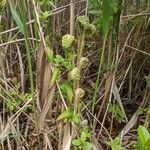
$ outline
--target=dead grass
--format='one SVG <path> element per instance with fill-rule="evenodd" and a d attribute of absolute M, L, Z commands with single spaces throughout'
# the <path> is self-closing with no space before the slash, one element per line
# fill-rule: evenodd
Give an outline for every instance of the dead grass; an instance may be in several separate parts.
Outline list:
<path fill-rule="evenodd" d="M 87 56 L 90 61 L 90 65 L 82 72 L 82 76 L 80 83 L 76 83 L 77 87 L 79 86 L 85 90 L 85 95 L 81 103 L 81 110 L 79 110 L 81 120 L 80 127 L 77 126 L 73 123 L 57 121 L 58 116 L 65 110 L 70 107 L 60 87 L 62 82 L 67 79 L 67 72 L 65 69 L 52 87 L 49 85 L 54 69 L 54 64 L 48 62 L 46 56 L 45 51 L 46 47 L 51 47 L 55 54 L 59 54 L 63 55 L 63 49 L 61 45 L 61 40 L 62 36 L 68 33 L 72 35 L 78 36 L 78 27 L 76 17 L 82 15 L 88 15 L 92 22 L 97 16 L 89 15 L 88 5 L 88 1 L 83 0 L 79 1 L 72 0 L 54 1 L 52 5 L 44 6 L 39 5 L 33 0 L 25 0 L 26 18 L 26 23 L 28 31 L 28 40 L 32 64 L 34 90 L 32 96 L 30 82 L 29 65 L 27 61 L 27 56 L 25 42 L 25 38 L 17 26 L 11 14 L 8 2 L 4 3 L 0 12 L 0 105 L 0 149 L 5 150 L 14 150 L 37 149 L 42 150 L 46 149 L 53 150 L 68 150 L 73 149 L 71 142 L 74 137 L 79 137 L 80 133 L 79 128 L 88 126 L 91 132 L 91 136 L 90 141 L 93 145 L 93 150 L 104 150 L 108 149 L 106 142 L 119 135 L 123 144 L 125 149 L 131 149 L 137 139 L 137 134 L 136 130 L 139 124 L 144 124 L 146 128 L 149 128 L 149 123 L 146 112 L 142 116 L 138 113 L 139 108 L 149 108 L 149 102 L 150 92 L 148 84 L 145 77 L 149 76 L 150 58 L 149 60 L 150 51 L 150 24 L 149 20 L 150 16 L 150 3 L 145 1 L 141 4 L 130 1 L 123 1 L 124 6 L 111 27 L 106 41 L 104 55 L 104 61 L 101 67 L 100 77 L 95 99 L 94 108 L 92 102 L 94 95 L 94 91 L 100 59 L 102 45 L 101 30 L 97 29 L 96 34 L 89 38 L 84 40 L 85 44 L 81 55 Z M 109 110 L 111 103 L 117 103 L 124 115 L 124 122 L 119 123 L 117 119 L 114 118 L 114 114 L 110 113 Z M 42 20 L 41 15 L 43 11 L 48 11 L 52 13 L 47 20 Z M 17 11 L 19 4 L 15 0 Z M 82 43 L 80 40 L 75 42 Z M 76 48 L 81 45 L 76 45 L 75 50 Z"/>

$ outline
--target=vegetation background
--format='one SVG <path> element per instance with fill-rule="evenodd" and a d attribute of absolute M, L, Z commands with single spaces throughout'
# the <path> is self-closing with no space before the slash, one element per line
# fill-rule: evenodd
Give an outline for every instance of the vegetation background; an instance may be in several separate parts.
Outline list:
<path fill-rule="evenodd" d="M 0 0 L 0 149 L 5 150 L 24 150 L 28 149 L 32 150 L 74 150 L 83 149 L 104 150 L 108 149 L 117 150 L 150 150 L 150 136 L 149 132 L 150 124 L 150 53 L 150 0 Z"/>

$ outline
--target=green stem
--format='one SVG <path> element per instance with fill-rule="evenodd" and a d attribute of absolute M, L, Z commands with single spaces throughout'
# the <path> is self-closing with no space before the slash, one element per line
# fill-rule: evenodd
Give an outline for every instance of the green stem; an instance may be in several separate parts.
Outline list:
<path fill-rule="evenodd" d="M 95 86 L 94 97 L 93 95 L 92 106 L 92 113 L 94 112 L 96 97 L 97 93 L 99 88 L 98 89 L 99 85 L 100 74 L 101 72 L 104 59 L 104 54 L 106 42 L 106 38 L 104 38 L 102 47 L 102 51 L 100 59 L 99 68 L 96 82 Z"/>
<path fill-rule="evenodd" d="M 34 93 L 34 86 L 33 77 L 32 64 L 31 58 L 30 51 L 28 43 L 28 40 L 26 36 L 25 37 L 25 42 L 27 57 L 28 64 L 29 74 L 30 86 L 31 90 L 30 88 L 32 97 L 33 99 Z"/>

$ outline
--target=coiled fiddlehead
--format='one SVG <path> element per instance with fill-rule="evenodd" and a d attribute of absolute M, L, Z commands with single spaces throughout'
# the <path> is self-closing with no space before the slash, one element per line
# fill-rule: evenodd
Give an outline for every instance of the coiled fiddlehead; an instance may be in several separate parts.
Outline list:
<path fill-rule="evenodd" d="M 79 100 L 84 97 L 85 93 L 85 91 L 81 88 L 77 88 L 75 91 L 75 99 L 78 100 Z"/>
<path fill-rule="evenodd" d="M 80 70 L 82 67 L 82 69 L 87 67 L 89 64 L 89 59 L 86 57 L 81 57 L 80 62 L 79 66 L 80 64 Z"/>
<path fill-rule="evenodd" d="M 75 39 L 75 37 L 71 35 L 67 34 L 63 36 L 62 39 L 62 46 L 64 49 L 68 49 L 72 46 Z"/>
<path fill-rule="evenodd" d="M 74 80 L 72 81 L 80 80 L 80 73 L 78 68 L 76 66 L 69 74 L 68 76 L 69 80 Z"/>
<path fill-rule="evenodd" d="M 81 107 L 81 105 L 80 100 L 84 97 L 85 93 L 85 91 L 81 88 L 77 88 L 75 91 L 75 97 L 74 108 L 75 112 L 79 112 Z"/>

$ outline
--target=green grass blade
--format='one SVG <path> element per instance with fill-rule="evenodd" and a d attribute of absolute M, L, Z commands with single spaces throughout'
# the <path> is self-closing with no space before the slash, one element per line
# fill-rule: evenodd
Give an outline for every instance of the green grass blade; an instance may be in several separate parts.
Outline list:
<path fill-rule="evenodd" d="M 111 11 L 112 13 L 111 8 L 112 0 L 103 0 L 102 15 L 102 28 L 103 38 L 106 38 L 108 34 L 110 25 L 111 17 Z"/>
<path fill-rule="evenodd" d="M 19 28 L 23 35 L 25 33 L 24 26 L 15 8 L 10 0 L 9 0 L 10 8 L 12 15 L 12 16 Z"/>
<path fill-rule="evenodd" d="M 30 51 L 28 37 L 28 33 L 26 23 L 25 11 L 24 0 L 19 1 L 19 15 L 17 12 L 15 7 L 11 1 L 12 0 L 9 0 L 10 7 L 13 18 L 18 26 L 23 35 L 24 35 L 25 39 L 25 43 L 27 56 L 28 64 L 29 71 L 30 81 L 30 86 L 32 95 L 33 97 L 34 91 L 33 75 L 32 67 L 32 64 Z"/>

